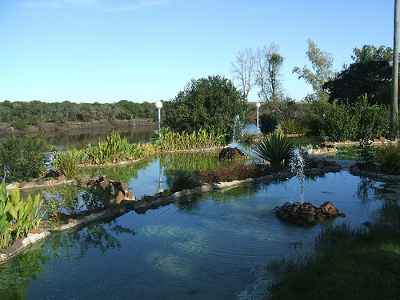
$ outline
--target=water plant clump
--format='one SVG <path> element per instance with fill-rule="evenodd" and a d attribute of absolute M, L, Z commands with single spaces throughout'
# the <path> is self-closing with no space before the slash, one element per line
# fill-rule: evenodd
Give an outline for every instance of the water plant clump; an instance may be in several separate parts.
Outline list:
<path fill-rule="evenodd" d="M 10 245 L 16 240 L 26 235 L 30 229 L 34 229 L 38 227 L 44 214 L 43 206 L 43 202 L 39 194 L 32 198 L 30 194 L 26 200 L 22 199 L 19 188 L 17 187 L 9 192 L 6 191 L 5 181 L 3 179 L 0 189 L 0 249 L 4 249 Z"/>

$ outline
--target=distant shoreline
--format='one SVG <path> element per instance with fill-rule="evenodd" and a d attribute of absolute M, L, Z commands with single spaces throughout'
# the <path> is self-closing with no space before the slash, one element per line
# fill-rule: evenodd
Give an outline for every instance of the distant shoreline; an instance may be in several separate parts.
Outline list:
<path fill-rule="evenodd" d="M 74 130 L 97 129 L 125 128 L 131 127 L 154 126 L 158 124 L 152 118 L 139 118 L 137 119 L 128 120 L 102 121 L 78 122 L 69 122 L 65 124 L 47 123 L 42 123 L 36 126 L 31 125 L 27 125 L 25 130 L 19 130 L 11 126 L 11 123 L 0 123 L 0 135 L 5 136 L 12 135 L 31 134 L 29 133 L 50 132 L 65 131 Z"/>

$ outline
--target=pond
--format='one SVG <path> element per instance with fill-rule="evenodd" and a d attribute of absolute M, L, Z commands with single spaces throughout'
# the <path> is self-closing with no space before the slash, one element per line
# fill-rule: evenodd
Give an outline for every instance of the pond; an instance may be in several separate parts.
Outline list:
<path fill-rule="evenodd" d="M 300 201 L 300 186 L 297 178 L 272 182 L 260 182 L 183 198 L 176 202 L 140 213 L 132 211 L 124 215 L 66 232 L 53 234 L 43 242 L 28 249 L 0 267 L 0 299 L 150 299 L 235 299 L 239 293 L 255 280 L 251 267 L 283 256 L 295 256 L 312 250 L 313 239 L 324 226 L 345 222 L 352 226 L 359 226 L 363 222 L 371 219 L 373 213 L 380 207 L 384 197 L 395 196 L 399 185 L 382 183 L 351 175 L 347 170 L 307 178 L 305 184 L 305 200 L 318 206 L 327 201 L 332 201 L 338 209 L 348 216 L 309 228 L 301 228 L 283 223 L 274 215 L 274 208 L 288 201 Z M 208 168 L 211 163 L 211 158 L 195 161 L 190 155 L 180 161 L 178 157 L 167 156 L 150 159 L 136 170 L 123 172 L 130 189 L 138 195 L 155 193 L 159 187 L 161 165 L 161 185 L 169 187 L 171 165 L 177 168 Z M 207 157 L 212 154 L 196 154 Z"/>
<path fill-rule="evenodd" d="M 183 198 L 176 202 L 154 209 L 138 212 L 132 211 L 124 215 L 65 232 L 52 234 L 49 238 L 28 248 L 0 267 L 0 299 L 173 299 L 235 299 L 240 292 L 256 280 L 251 270 L 254 265 L 267 263 L 272 259 L 299 255 L 312 250 L 313 240 L 323 227 L 345 222 L 352 226 L 359 226 L 363 222 L 369 220 L 387 197 L 397 197 L 399 185 L 382 183 L 352 175 L 346 170 L 306 178 L 304 193 L 306 201 L 318 206 L 327 201 L 332 201 L 338 209 L 348 216 L 309 228 L 301 228 L 283 223 L 274 215 L 274 208 L 288 201 L 300 201 L 300 185 L 297 178 L 270 182 L 260 182 Z M 179 153 L 155 156 L 132 165 L 103 168 L 83 168 L 80 173 L 89 176 L 105 175 L 114 180 L 123 180 L 137 197 L 154 194 L 162 189 L 169 188 L 177 170 L 209 170 L 233 164 L 232 162 L 218 162 L 216 151 L 196 153 Z M 136 135 L 130 131 L 125 134 L 132 142 L 149 141 L 152 130 Z M 65 137 L 56 144 L 63 149 L 70 147 L 64 141 L 71 140 L 74 144 L 85 143 L 87 139 Z M 84 138 L 96 140 L 98 135 Z"/>

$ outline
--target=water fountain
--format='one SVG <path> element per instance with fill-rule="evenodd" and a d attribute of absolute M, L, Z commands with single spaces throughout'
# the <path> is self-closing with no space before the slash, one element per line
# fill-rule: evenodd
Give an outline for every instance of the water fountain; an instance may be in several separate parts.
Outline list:
<path fill-rule="evenodd" d="M 236 137 L 240 137 L 242 133 L 242 128 L 240 120 L 240 116 L 238 115 L 236 115 L 234 120 L 233 135 L 232 143 L 233 145 L 236 141 Z"/>
<path fill-rule="evenodd" d="M 305 160 L 302 154 L 300 149 L 297 147 L 295 147 L 292 152 L 292 155 L 289 163 L 291 168 L 291 172 L 299 179 L 300 185 L 300 193 L 301 203 L 305 202 L 304 201 L 304 178 L 305 178 L 304 174 Z"/>

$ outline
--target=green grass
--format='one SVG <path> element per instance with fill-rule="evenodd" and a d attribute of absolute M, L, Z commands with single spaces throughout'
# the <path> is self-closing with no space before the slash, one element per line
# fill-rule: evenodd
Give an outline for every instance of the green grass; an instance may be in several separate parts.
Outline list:
<path fill-rule="evenodd" d="M 315 253 L 299 260 L 277 260 L 270 263 L 266 268 L 275 279 L 269 287 L 270 299 L 400 299 L 400 207 L 398 201 L 385 201 L 377 213 L 376 222 L 367 229 L 363 227 L 353 229 L 344 224 L 324 229 L 315 240 Z"/>

